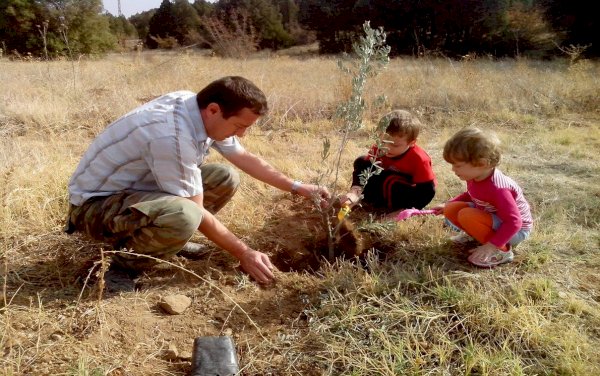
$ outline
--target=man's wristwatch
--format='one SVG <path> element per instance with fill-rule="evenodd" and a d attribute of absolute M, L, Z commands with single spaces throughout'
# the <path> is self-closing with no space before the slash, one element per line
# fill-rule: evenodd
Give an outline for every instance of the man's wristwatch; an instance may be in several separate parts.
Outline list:
<path fill-rule="evenodd" d="M 301 181 L 295 180 L 297 181 L 293 181 L 293 183 L 291 187 L 291 193 L 294 194 L 298 194 L 298 190 L 303 183 Z"/>

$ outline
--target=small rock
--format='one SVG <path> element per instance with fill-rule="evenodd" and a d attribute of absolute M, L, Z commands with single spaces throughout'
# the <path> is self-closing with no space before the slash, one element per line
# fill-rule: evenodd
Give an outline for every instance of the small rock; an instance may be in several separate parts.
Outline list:
<path fill-rule="evenodd" d="M 50 335 L 50 339 L 54 341 L 58 341 L 62 340 L 63 337 L 59 334 L 58 333 L 54 333 Z"/>
<path fill-rule="evenodd" d="M 227 328 L 223 330 L 223 335 L 226 336 L 231 336 L 232 334 L 232 330 L 231 328 Z"/>
<path fill-rule="evenodd" d="M 191 299 L 187 296 L 180 294 L 176 294 L 178 295 L 173 295 L 165 297 L 160 301 L 159 306 L 166 312 L 173 315 L 178 315 L 184 313 L 187 308 L 191 305 Z"/>
<path fill-rule="evenodd" d="M 191 361 L 192 359 L 192 353 L 188 351 L 184 351 L 180 354 L 179 355 L 179 359 L 184 360 Z"/>
<path fill-rule="evenodd" d="M 171 343 L 170 343 L 168 348 L 164 353 L 164 358 L 167 360 L 174 360 L 178 359 L 179 355 L 178 350 L 175 344 Z"/>

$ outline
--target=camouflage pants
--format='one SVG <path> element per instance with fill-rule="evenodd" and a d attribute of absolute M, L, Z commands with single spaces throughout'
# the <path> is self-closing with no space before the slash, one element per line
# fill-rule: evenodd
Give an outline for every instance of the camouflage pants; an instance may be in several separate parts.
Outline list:
<path fill-rule="evenodd" d="M 90 198 L 80 206 L 71 205 L 69 210 L 67 232 L 71 233 L 78 231 L 97 241 L 110 244 L 115 250 L 132 250 L 128 253 L 119 253 L 113 256 L 113 262 L 128 269 L 141 270 L 150 267 L 159 262 L 136 254 L 143 254 L 162 259 L 167 259 L 181 250 L 198 228 L 202 220 L 203 212 L 194 202 L 188 199 L 160 192 L 125 191 L 114 195 Z M 234 195 L 239 185 L 240 179 L 236 170 L 226 165 L 214 163 L 201 166 L 204 195 L 204 208 L 213 214 L 219 211 Z"/>

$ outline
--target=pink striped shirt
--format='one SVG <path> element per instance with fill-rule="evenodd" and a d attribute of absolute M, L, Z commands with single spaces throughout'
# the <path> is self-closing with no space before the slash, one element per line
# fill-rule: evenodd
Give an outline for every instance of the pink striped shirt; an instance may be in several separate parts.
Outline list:
<path fill-rule="evenodd" d="M 503 174 L 497 167 L 492 174 L 487 178 L 481 181 L 477 181 L 473 180 L 467 181 L 467 191 L 460 195 L 450 200 L 451 201 L 473 202 L 477 208 L 496 215 L 503 222 L 489 242 L 498 247 L 505 245 L 520 229 L 531 230 L 533 226 L 533 220 L 530 209 L 530 206 L 524 196 L 521 187 L 511 178 Z"/>

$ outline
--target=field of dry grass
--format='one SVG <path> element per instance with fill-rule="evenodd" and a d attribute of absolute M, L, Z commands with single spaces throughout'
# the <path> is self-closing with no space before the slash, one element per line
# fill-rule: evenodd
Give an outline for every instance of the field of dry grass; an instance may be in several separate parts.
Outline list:
<path fill-rule="evenodd" d="M 390 107 L 415 111 L 426 125 L 419 142 L 431 154 L 439 183 L 434 205 L 460 192 L 464 187 L 440 155 L 445 140 L 460 127 L 471 124 L 497 131 L 505 146 L 501 169 L 522 184 L 536 220 L 533 236 L 517 249 L 515 262 L 490 271 L 471 268 L 462 252 L 453 248 L 439 218 L 413 218 L 378 234 L 380 240 L 363 265 L 341 262 L 311 270 L 308 260 L 319 236 L 310 204 L 245 177 L 235 199 L 220 213 L 218 218 L 250 245 L 271 255 L 280 270 L 276 284 L 262 289 L 240 272 L 232 258 L 215 248 L 206 260 L 192 261 L 177 257 L 144 274 L 140 291 L 99 299 L 94 286 L 82 287 L 88 270 L 104 248 L 61 232 L 67 206 L 66 183 L 90 140 L 114 119 L 147 100 L 171 90 L 197 90 L 222 75 L 242 75 L 254 81 L 268 96 L 272 111 L 244 137 L 243 144 L 291 176 L 306 181 L 316 180 L 328 166 L 319 160 L 323 138 L 339 141 L 338 125 L 331 116 L 348 91 L 350 78 L 337 69 L 335 59 L 274 56 L 239 61 L 183 54 L 177 55 L 114 55 L 104 59 L 70 62 L 0 62 L 0 241 L 2 298 L 0 302 L 0 348 L 3 352 L 0 373 L 10 375 L 188 375 L 193 338 L 201 335 L 233 335 L 243 375 L 600 375 L 600 208 L 600 63 L 583 60 L 572 67 L 560 62 L 470 60 L 466 61 L 396 59 L 367 86 L 368 98 L 386 93 Z M 339 191 L 349 184 L 352 160 L 370 144 L 367 130 L 355 133 L 342 157 L 341 181 L 330 189 Z M 163 296 L 180 293 L 192 298 L 192 305 L 183 315 L 166 315 L 156 305 Z M 380 114 L 370 109 L 365 120 L 370 126 Z"/>

